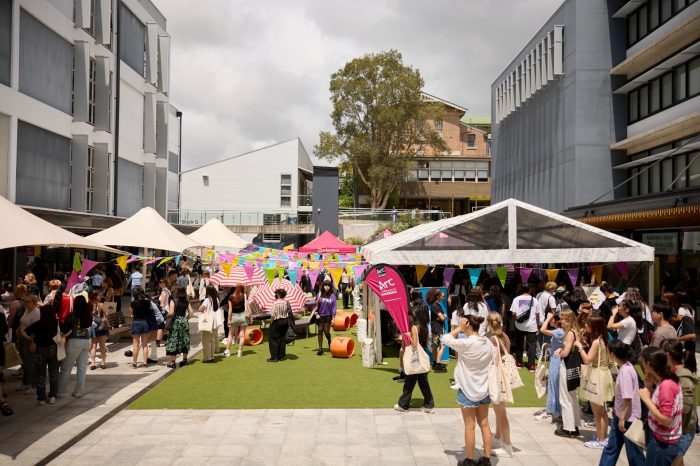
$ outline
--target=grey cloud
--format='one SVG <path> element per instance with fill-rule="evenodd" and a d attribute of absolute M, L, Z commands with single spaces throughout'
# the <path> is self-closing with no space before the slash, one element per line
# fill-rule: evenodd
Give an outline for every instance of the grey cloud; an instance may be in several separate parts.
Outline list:
<path fill-rule="evenodd" d="M 184 114 L 183 141 L 183 166 L 188 168 L 298 135 L 310 153 L 320 130 L 330 129 L 329 75 L 349 60 L 362 54 L 395 48 L 402 52 L 405 62 L 421 70 L 427 91 L 467 107 L 472 115 L 490 115 L 490 84 L 563 0 L 390 0 L 376 1 L 366 0 L 340 1 L 317 0 L 219 1 L 154 0 L 168 20 L 168 31 L 172 35 L 171 66 L 171 100 Z"/>

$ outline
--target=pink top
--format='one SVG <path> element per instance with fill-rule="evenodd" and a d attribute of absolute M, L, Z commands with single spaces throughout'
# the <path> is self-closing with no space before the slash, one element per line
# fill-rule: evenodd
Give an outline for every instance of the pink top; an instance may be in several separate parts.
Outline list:
<path fill-rule="evenodd" d="M 658 441 L 669 444 L 673 444 L 678 442 L 681 436 L 682 430 L 682 417 L 683 399 L 681 390 L 679 384 L 671 380 L 667 379 L 661 382 L 657 387 L 652 396 L 652 401 L 663 415 L 672 419 L 671 426 L 665 426 L 661 424 L 651 415 L 648 416 L 648 423 L 653 435 Z"/>

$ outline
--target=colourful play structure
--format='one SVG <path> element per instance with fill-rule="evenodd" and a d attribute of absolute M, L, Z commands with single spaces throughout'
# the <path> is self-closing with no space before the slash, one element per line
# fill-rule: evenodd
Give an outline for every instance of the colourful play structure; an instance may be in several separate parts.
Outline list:
<path fill-rule="evenodd" d="M 330 347 L 330 350 L 333 357 L 340 358 L 351 358 L 354 354 L 355 344 L 353 338 L 341 337 L 337 337 L 332 340 Z"/>
<path fill-rule="evenodd" d="M 263 333 L 261 329 L 257 328 L 248 328 L 245 333 L 245 345 L 250 346 L 255 346 L 260 344 L 263 340 Z"/>

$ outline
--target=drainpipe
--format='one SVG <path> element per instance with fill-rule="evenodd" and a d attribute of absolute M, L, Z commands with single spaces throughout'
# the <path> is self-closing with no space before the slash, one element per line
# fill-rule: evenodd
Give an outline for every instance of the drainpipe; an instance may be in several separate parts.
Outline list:
<path fill-rule="evenodd" d="M 119 123 L 120 117 L 120 75 L 121 63 L 119 45 L 119 27 L 121 20 L 119 2 L 116 2 L 117 13 L 117 26 L 114 33 L 116 37 L 113 46 L 115 50 L 116 60 L 116 86 L 115 109 L 115 119 L 114 138 L 115 136 L 114 149 L 113 171 L 114 177 L 113 202 L 113 215 L 117 216 L 118 196 L 118 170 L 119 148 L 119 137 L 120 127 Z"/>
<path fill-rule="evenodd" d="M 178 200 L 177 204 L 178 214 L 178 223 L 180 223 L 181 199 L 181 192 L 182 154 L 182 119 L 183 115 L 181 111 L 178 110 L 176 113 L 176 117 L 178 118 L 179 122 L 179 142 L 178 165 Z"/>

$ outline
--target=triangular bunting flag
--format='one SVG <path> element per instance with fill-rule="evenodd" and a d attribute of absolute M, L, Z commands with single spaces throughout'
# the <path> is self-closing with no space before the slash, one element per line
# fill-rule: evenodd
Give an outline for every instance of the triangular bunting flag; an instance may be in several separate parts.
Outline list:
<path fill-rule="evenodd" d="M 308 275 L 311 283 L 312 288 L 316 286 L 317 281 L 319 273 L 321 273 L 317 270 L 313 270 L 313 269 L 308 271 Z"/>
<path fill-rule="evenodd" d="M 424 265 L 416 265 L 416 276 L 417 282 L 421 283 L 421 280 L 427 271 L 428 267 Z"/>
<path fill-rule="evenodd" d="M 80 277 L 76 271 L 72 271 L 69 277 L 66 287 L 66 291 L 69 292 L 76 285 L 82 281 Z"/>
<path fill-rule="evenodd" d="M 480 277 L 482 270 L 481 268 L 468 268 L 468 270 L 471 282 L 473 287 L 477 285 L 479 277 Z"/>
<path fill-rule="evenodd" d="M 278 266 L 277 269 L 278 274 L 278 278 L 283 279 L 286 268 L 283 266 Z"/>
<path fill-rule="evenodd" d="M 121 268 L 122 272 L 124 272 L 126 271 L 127 261 L 129 256 L 121 256 L 116 258 L 116 261 L 120 268 Z"/>
<path fill-rule="evenodd" d="M 363 275 L 368 266 L 366 265 L 359 265 L 353 267 L 353 270 L 356 281 L 358 282 L 362 279 L 362 275 Z"/>
<path fill-rule="evenodd" d="M 449 286 L 452 282 L 452 279 L 454 275 L 454 273 L 456 269 L 452 267 L 446 267 L 443 271 L 443 281 L 445 284 L 445 286 L 449 288 Z"/>
<path fill-rule="evenodd" d="M 248 280 L 252 280 L 255 268 L 254 266 L 248 265 L 244 265 L 244 270 L 248 278 Z"/>
<path fill-rule="evenodd" d="M 158 264 L 158 267 L 169 261 L 174 257 L 172 256 L 171 256 L 163 258 Z"/>
<path fill-rule="evenodd" d="M 73 264 L 73 271 L 78 272 L 82 271 L 81 270 L 82 265 L 81 261 L 81 257 L 80 253 L 76 252 L 74 255 Z"/>
<path fill-rule="evenodd" d="M 576 287 L 577 285 L 578 278 L 579 274 L 579 269 L 577 268 L 570 268 L 572 269 L 567 269 L 567 273 L 570 280 L 573 286 Z"/>
<path fill-rule="evenodd" d="M 617 262 L 617 267 L 619 271 L 623 278 L 627 279 L 628 277 L 629 271 L 627 262 Z"/>
<path fill-rule="evenodd" d="M 88 273 L 96 266 L 97 266 L 98 262 L 86 259 L 83 259 L 81 266 L 81 271 L 79 275 L 82 279 L 86 278 Z"/>
<path fill-rule="evenodd" d="M 231 264 L 227 262 L 225 262 L 221 264 L 221 265 L 224 272 L 227 277 L 230 275 L 231 268 Z"/>
<path fill-rule="evenodd" d="M 521 282 L 526 285 L 532 273 L 533 268 L 521 268 L 520 270 Z"/>
<path fill-rule="evenodd" d="M 277 274 L 277 269 L 271 268 L 267 268 L 263 270 L 263 271 L 267 279 L 269 284 L 273 284 L 272 283 L 275 278 Z"/>
<path fill-rule="evenodd" d="M 602 282 L 602 276 L 603 266 L 601 265 L 597 265 L 595 266 L 591 266 L 590 269 L 592 275 L 592 279 L 593 283 L 600 285 Z"/>
<path fill-rule="evenodd" d="M 496 267 L 495 271 L 500 281 L 502 287 L 505 287 L 508 269 L 505 267 Z"/>
<path fill-rule="evenodd" d="M 559 273 L 559 269 L 547 269 L 546 272 L 548 281 L 551 282 L 555 282 L 558 274 Z"/>
<path fill-rule="evenodd" d="M 299 271 L 295 269 L 289 269 L 287 272 L 290 280 L 293 284 L 297 284 L 298 282 L 299 275 Z"/>
<path fill-rule="evenodd" d="M 331 268 L 330 270 L 330 274 L 333 280 L 335 287 L 338 288 L 340 284 L 340 280 L 342 275 L 342 269 L 338 268 Z"/>

